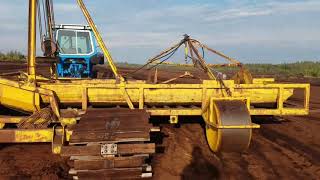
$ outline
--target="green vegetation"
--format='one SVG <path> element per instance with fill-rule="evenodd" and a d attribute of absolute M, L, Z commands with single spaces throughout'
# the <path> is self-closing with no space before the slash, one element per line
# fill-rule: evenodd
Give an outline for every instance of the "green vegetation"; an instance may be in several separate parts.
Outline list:
<path fill-rule="evenodd" d="M 320 62 L 302 61 L 300 62 L 293 63 L 277 64 L 245 64 L 245 67 L 249 69 L 253 74 L 260 75 L 274 75 L 289 76 L 312 77 L 320 77 Z M 173 65 L 159 65 L 158 68 L 161 69 L 166 69 L 172 71 L 192 71 L 193 67 L 189 67 Z M 228 67 L 223 67 L 221 68 L 215 68 L 215 70 L 226 73 L 227 72 L 234 72 L 238 70 L 240 68 Z M 134 64 L 122 63 L 118 63 L 116 64 L 120 67 L 131 68 L 138 68 L 142 66 L 143 65 Z M 151 67 L 152 66 L 147 66 L 149 67 L 144 67 L 147 69 Z"/>
<path fill-rule="evenodd" d="M 303 61 L 294 63 L 276 64 L 244 64 L 253 74 L 270 75 L 295 76 L 312 77 L 320 77 L 320 61 L 316 62 L 306 61 Z M 0 61 L 25 62 L 26 60 L 25 55 L 18 51 L 10 51 L 6 53 L 0 52 Z M 158 65 L 159 69 L 163 68 L 165 69 L 169 69 L 173 71 L 177 70 L 178 71 L 189 71 L 193 69 L 192 67 L 188 67 L 172 65 Z M 138 68 L 143 65 L 137 64 L 130 64 L 126 62 L 117 63 L 118 66 L 124 68 Z M 217 71 L 225 72 L 236 71 L 236 68 L 230 68 L 226 67 L 224 68 L 216 68 Z M 144 68 L 150 68 L 150 66 Z"/>
<path fill-rule="evenodd" d="M 21 62 L 25 61 L 26 57 L 25 59 L 25 55 L 18 51 L 10 51 L 6 53 L 4 53 L 0 52 L 0 61 L 8 61 Z"/>
<path fill-rule="evenodd" d="M 281 75 L 294 76 L 315 77 L 320 77 L 320 62 L 314 62 L 304 61 L 302 62 L 293 63 L 281 64 L 274 65 L 272 64 L 247 64 L 246 67 L 254 74 L 264 74 Z"/>

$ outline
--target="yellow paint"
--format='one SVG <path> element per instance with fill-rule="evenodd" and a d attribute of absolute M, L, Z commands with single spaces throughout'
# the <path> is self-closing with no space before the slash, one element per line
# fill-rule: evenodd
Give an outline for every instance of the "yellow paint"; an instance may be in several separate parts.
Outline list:
<path fill-rule="evenodd" d="M 169 122 L 172 124 L 178 124 L 179 120 L 178 121 L 178 116 L 174 115 L 171 115 L 170 118 Z"/>
<path fill-rule="evenodd" d="M 36 82 L 35 62 L 36 46 L 36 17 L 37 15 L 36 0 L 29 0 L 29 25 L 28 58 L 28 83 L 21 81 L 14 81 L 0 78 L 0 104 L 7 107 L 19 110 L 30 112 L 40 109 L 40 105 L 45 106 L 50 105 L 56 115 L 60 120 L 63 129 L 38 129 L 24 130 L 20 129 L 10 130 L 0 130 L 4 134 L 8 134 L 8 137 L 3 135 L 1 141 L 11 141 L 17 143 L 53 142 L 55 135 L 62 136 L 61 143 L 54 144 L 52 150 L 55 153 L 60 153 L 62 144 L 64 140 L 69 141 L 73 132 L 63 128 L 66 126 L 76 124 L 77 119 L 73 118 L 60 118 L 59 106 L 78 105 L 86 109 L 88 104 L 97 105 L 128 105 L 132 110 L 136 106 L 142 109 L 147 105 L 152 106 L 158 106 L 154 109 L 145 109 L 153 115 L 169 115 L 174 123 L 178 121 L 178 116 L 185 115 L 201 115 L 207 124 L 206 129 L 207 138 L 211 149 L 217 153 L 221 145 L 221 129 L 260 128 L 257 124 L 230 126 L 222 126 L 220 120 L 220 113 L 214 102 L 215 99 L 233 100 L 240 99 L 246 101 L 248 109 L 251 115 L 305 115 L 309 113 L 310 90 L 310 84 L 278 84 L 274 83 L 274 79 L 253 79 L 251 84 L 237 84 L 232 80 L 223 81 L 223 83 L 231 92 L 232 97 L 226 96 L 226 89 L 221 88 L 221 82 L 214 80 L 205 80 L 201 83 L 197 84 L 148 84 L 143 81 L 128 81 L 127 83 L 119 73 L 105 44 L 99 32 L 82 0 L 77 0 L 80 8 L 93 31 L 98 43 L 104 54 L 117 80 L 95 80 L 61 79 L 53 82 L 46 79 Z M 300 108 L 284 108 L 284 103 L 293 93 L 296 88 L 300 88 L 305 90 L 305 96 L 304 107 Z M 256 103 L 274 103 L 279 107 L 275 109 L 256 109 L 250 107 Z M 216 78 L 201 56 L 194 50 L 196 54 L 208 71 L 208 75 L 212 79 Z M 239 65 L 239 62 L 207 47 L 202 46 L 217 54 L 229 60 L 234 64 Z M 172 105 L 178 106 L 182 105 L 185 107 L 190 106 L 190 108 L 160 108 Z M 17 123 L 18 119 L 13 118 L 6 120 L 10 123 Z M 4 127 L 5 122 L 0 122 L 0 129 Z M 190 43 L 191 48 L 196 48 Z"/>
<path fill-rule="evenodd" d="M 55 82 L 57 83 L 45 82 L 37 83 L 41 87 L 36 90 L 24 86 L 14 81 L 0 79 L 0 103 L 5 106 L 32 112 L 36 109 L 40 108 L 40 98 L 46 104 L 51 104 L 55 109 L 56 114 L 59 114 L 57 100 L 60 104 L 69 105 L 81 105 L 83 102 L 83 88 L 87 89 L 87 103 L 94 105 L 108 105 L 129 104 L 132 109 L 135 106 L 141 108 L 149 104 L 160 106 L 171 105 L 183 105 L 198 106 L 204 104 L 203 100 L 209 95 L 217 98 L 226 96 L 224 92 L 217 81 L 213 80 L 206 80 L 201 84 L 148 84 L 142 81 L 134 83 L 136 81 L 130 81 L 125 84 L 118 84 L 114 81 L 104 80 L 91 81 L 85 80 L 81 80 L 71 83 Z M 224 82 L 232 92 L 233 97 L 242 97 L 246 99 L 250 99 L 250 104 L 261 103 L 277 103 L 281 100 L 280 105 L 290 97 L 295 89 L 300 88 L 305 90 L 305 97 L 304 108 L 296 109 L 284 109 L 280 107 L 280 109 L 250 109 L 250 115 L 304 115 L 308 113 L 310 97 L 310 85 L 306 84 L 275 84 L 271 83 L 263 84 L 234 84 L 233 81 L 228 80 Z M 187 109 L 162 109 L 150 110 L 154 115 L 201 115 L 197 109 L 191 109 L 189 113 Z M 266 80 L 260 80 L 263 82 Z"/>
<path fill-rule="evenodd" d="M 11 124 L 18 123 L 25 118 L 27 117 L 22 116 L 20 117 L 16 116 L 18 117 L 4 116 L 0 116 L 0 123 L 6 123 Z"/>
<path fill-rule="evenodd" d="M 21 110 L 31 112 L 35 111 L 35 110 L 40 108 L 40 97 L 39 93 L 37 93 L 26 88 L 22 87 L 16 87 L 15 84 L 10 81 L 9 83 L 3 84 L 3 80 L 2 83 L 0 80 L 0 103 L 5 106 L 10 107 Z"/>
<path fill-rule="evenodd" d="M 251 140 L 252 133 L 251 129 L 256 128 L 260 128 L 260 125 L 259 125 L 252 123 L 248 125 L 248 124 L 231 125 L 225 126 L 227 125 L 222 125 L 221 118 L 221 113 L 215 102 L 216 101 L 221 101 L 219 100 L 228 101 L 239 101 L 244 100 L 245 102 L 245 99 L 240 97 L 230 97 L 218 98 L 212 97 L 209 102 L 210 102 L 208 106 L 207 105 L 203 111 L 203 112 L 202 116 L 206 124 L 206 134 L 207 140 L 211 150 L 214 152 L 219 152 L 221 148 L 222 140 L 222 129 L 250 129 L 250 137 L 249 137 Z M 247 101 L 247 103 L 250 103 L 250 101 Z M 246 146 L 249 147 L 249 144 Z M 248 108 L 248 104 L 247 105 Z"/>
<path fill-rule="evenodd" d="M 273 78 L 254 78 L 253 80 L 253 84 L 259 84 L 274 83 L 275 81 L 275 79 Z"/>
<path fill-rule="evenodd" d="M 168 116 L 172 115 L 189 116 L 200 116 L 202 115 L 202 111 L 201 108 L 188 108 L 180 109 L 182 108 L 172 109 L 168 109 L 164 108 L 162 109 L 147 109 L 147 112 L 151 113 L 151 116 Z"/>
<path fill-rule="evenodd" d="M 77 119 L 79 118 L 60 118 L 59 120 L 62 126 L 66 126 L 75 125 L 77 123 Z"/>
<path fill-rule="evenodd" d="M 70 141 L 71 135 L 72 135 L 72 131 L 71 131 L 67 129 L 65 133 L 65 139 L 66 141 Z"/>
<path fill-rule="evenodd" d="M 219 112 L 215 106 L 213 102 L 212 104 L 210 100 L 210 104 L 203 114 L 203 118 L 205 121 L 207 125 L 206 126 L 206 136 L 210 149 L 214 152 L 218 152 L 220 148 L 221 142 L 221 129 L 217 128 L 213 128 L 208 125 L 209 124 L 216 124 L 217 126 L 221 125 L 220 119 L 219 116 Z"/>
<path fill-rule="evenodd" d="M 37 12 L 37 0 L 29 0 L 29 14 L 28 33 L 28 59 L 27 57 L 28 63 L 28 74 L 29 82 L 34 83 L 35 83 L 36 79 L 36 56 L 36 36 Z"/>
<path fill-rule="evenodd" d="M 43 142 L 51 142 L 52 140 L 53 134 L 53 130 L 51 129 L 42 129 L 40 130 L 15 130 L 15 142 L 18 143 L 26 143 Z"/>
<path fill-rule="evenodd" d="M 52 153 L 55 154 L 60 154 L 61 152 L 62 145 L 53 145 L 52 148 Z"/>
<path fill-rule="evenodd" d="M 212 94 L 217 97 L 223 97 L 223 95 L 219 85 L 211 84 L 126 84 L 126 91 L 133 103 L 139 104 L 139 100 L 141 96 L 140 88 L 144 89 L 143 95 L 144 99 L 144 103 L 166 104 L 171 103 L 188 103 L 192 104 L 197 103 L 202 103 L 202 88 L 208 88 L 208 94 Z M 87 88 L 88 90 L 88 100 L 90 104 L 114 104 L 121 103 L 125 104 L 127 103 L 121 90 L 118 84 L 88 84 Z M 74 103 L 81 104 L 82 93 L 81 89 L 82 85 L 70 84 L 41 84 L 42 88 L 50 89 L 56 93 L 61 103 Z M 263 89 L 253 87 L 247 88 L 231 86 L 227 86 L 230 88 L 235 88 L 234 93 L 238 96 L 250 97 L 252 103 L 269 102 L 276 102 L 278 91 L 276 88 L 269 88 L 267 87 Z M 284 97 L 288 97 L 293 94 L 290 89 L 285 91 Z M 44 102 L 49 102 L 47 98 L 43 97 Z M 216 81 L 212 81 L 212 83 L 216 83 Z"/>
<path fill-rule="evenodd" d="M 104 83 L 101 80 L 94 83 L 87 83 L 87 82 L 75 84 L 65 83 L 56 83 L 52 84 L 48 83 L 41 83 L 40 86 L 45 89 L 49 89 L 56 93 L 60 103 L 65 104 L 82 104 L 82 88 L 84 85 L 87 89 L 88 97 L 88 103 L 95 105 L 95 104 L 104 105 L 115 105 L 120 104 L 124 105 L 129 103 L 141 108 L 148 104 L 153 104 L 159 106 L 163 106 L 172 104 L 181 105 L 200 105 L 204 103 L 203 100 L 208 95 L 219 98 L 225 96 L 224 91 L 220 89 L 218 82 L 213 80 L 207 80 L 200 84 L 149 84 L 141 82 L 136 84 L 132 81 L 129 81 L 125 86 L 126 93 L 124 93 L 121 85 L 114 83 Z M 280 88 L 282 89 L 281 94 L 281 100 L 284 102 L 292 95 L 294 90 L 298 88 L 302 88 L 308 91 L 309 84 L 274 84 L 270 83 L 264 84 L 242 84 L 238 85 L 233 83 L 234 82 L 229 80 L 224 82 L 228 88 L 229 87 L 232 92 L 233 97 L 242 97 L 246 99 L 250 99 L 250 104 L 261 103 L 277 103 L 279 100 Z M 250 111 L 253 115 L 266 115 L 266 113 L 272 113 L 268 115 L 277 115 L 293 113 L 293 115 L 303 115 L 307 113 L 306 108 L 302 108 L 305 110 L 274 110 L 270 111 L 270 110 L 259 109 Z M 191 109 L 190 113 L 186 112 L 186 110 L 172 109 L 159 109 L 155 110 L 151 109 L 146 109 L 156 115 L 166 115 L 170 114 L 175 115 L 201 115 L 198 110 Z M 48 98 L 43 96 L 42 98 L 45 103 L 48 103 Z M 305 104 L 309 104 L 308 92 L 307 95 Z M 206 94 L 202 93 L 204 89 L 206 89 Z M 265 79 L 260 81 L 261 82 L 267 81 Z"/>

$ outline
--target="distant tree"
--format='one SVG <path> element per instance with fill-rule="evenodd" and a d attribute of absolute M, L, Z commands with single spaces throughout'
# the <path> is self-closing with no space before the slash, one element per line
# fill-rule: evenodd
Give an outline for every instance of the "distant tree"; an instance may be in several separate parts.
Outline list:
<path fill-rule="evenodd" d="M 0 52 L 0 61 L 25 61 L 26 59 L 25 55 L 18 51 L 15 50 L 13 51 L 13 50 L 6 53 L 4 53 Z"/>

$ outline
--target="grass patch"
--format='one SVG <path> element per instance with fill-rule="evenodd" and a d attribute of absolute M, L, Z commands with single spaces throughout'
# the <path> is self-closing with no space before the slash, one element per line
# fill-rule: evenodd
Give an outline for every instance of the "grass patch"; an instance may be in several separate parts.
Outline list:
<path fill-rule="evenodd" d="M 320 77 L 320 62 L 302 61 L 300 62 L 293 63 L 277 64 L 245 64 L 245 67 L 249 69 L 253 74 L 260 75 L 274 75 L 289 76 L 312 77 Z M 172 71 L 190 71 L 194 69 L 193 67 L 189 67 L 174 65 L 163 65 L 165 64 L 157 66 L 160 69 L 164 69 Z M 230 67 L 222 67 L 220 68 L 215 68 L 216 71 L 223 72 L 223 73 L 230 72 L 235 72 L 240 68 Z M 120 67 L 133 68 L 138 68 L 142 66 L 143 65 L 136 64 L 122 63 L 118 63 L 116 64 Z M 146 69 L 150 68 L 152 66 L 147 66 Z"/>
<path fill-rule="evenodd" d="M 281 75 L 294 76 L 315 77 L 320 77 L 320 62 L 316 62 L 302 61 L 304 62 L 291 63 L 272 65 L 274 64 L 247 64 L 246 67 L 254 74 L 266 74 Z"/>
<path fill-rule="evenodd" d="M 22 62 L 26 61 L 26 59 L 25 55 L 18 51 L 10 51 L 6 53 L 4 53 L 0 52 L 0 60 L 2 61 L 6 61 L 11 62 L 9 61 L 16 62 Z"/>

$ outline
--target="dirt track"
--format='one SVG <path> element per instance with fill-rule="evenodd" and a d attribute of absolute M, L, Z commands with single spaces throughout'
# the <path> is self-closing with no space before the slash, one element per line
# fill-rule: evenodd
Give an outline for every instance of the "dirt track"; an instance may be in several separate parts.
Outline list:
<path fill-rule="evenodd" d="M 162 125 L 162 130 L 165 135 L 162 146 L 165 146 L 165 152 L 157 154 L 153 159 L 153 166 L 155 173 L 154 179 L 244 179 L 318 179 L 320 176 L 320 133 L 318 133 L 320 126 L 320 98 L 319 94 L 320 90 L 319 81 L 315 82 L 311 89 L 312 93 L 311 98 L 311 112 L 309 116 L 305 117 L 265 117 L 253 118 L 254 122 L 258 123 L 262 125 L 261 129 L 255 130 L 253 136 L 253 140 L 249 149 L 243 154 L 230 153 L 218 154 L 213 154 L 208 147 L 202 125 L 193 121 L 188 123 L 188 120 L 178 128 L 168 125 Z M 0 145 L 0 179 L 6 176 L 20 176 L 37 178 L 58 179 L 67 178 L 68 165 L 65 160 L 51 154 L 50 144 L 37 145 Z M 292 100 L 295 102 L 302 102 L 302 96 L 298 93 Z M 0 63 L 0 70 L 5 69 Z"/>
<path fill-rule="evenodd" d="M 290 117 L 278 118 L 272 117 L 258 118 L 254 118 L 254 121 L 262 125 L 261 129 L 255 130 L 253 136 L 253 140 L 249 150 L 242 154 L 232 153 L 227 153 L 215 155 L 209 151 L 206 143 L 204 134 L 201 126 L 197 124 L 183 124 L 179 130 L 166 125 L 163 130 L 168 136 L 165 141 L 166 149 L 166 154 L 156 156 L 155 165 L 156 179 L 180 179 L 181 176 L 185 179 L 269 179 L 318 179 L 320 176 L 320 134 L 318 133 L 320 125 L 320 98 L 314 96 L 320 91 L 320 87 L 312 87 L 313 95 L 311 105 L 312 113 L 307 117 Z"/>

